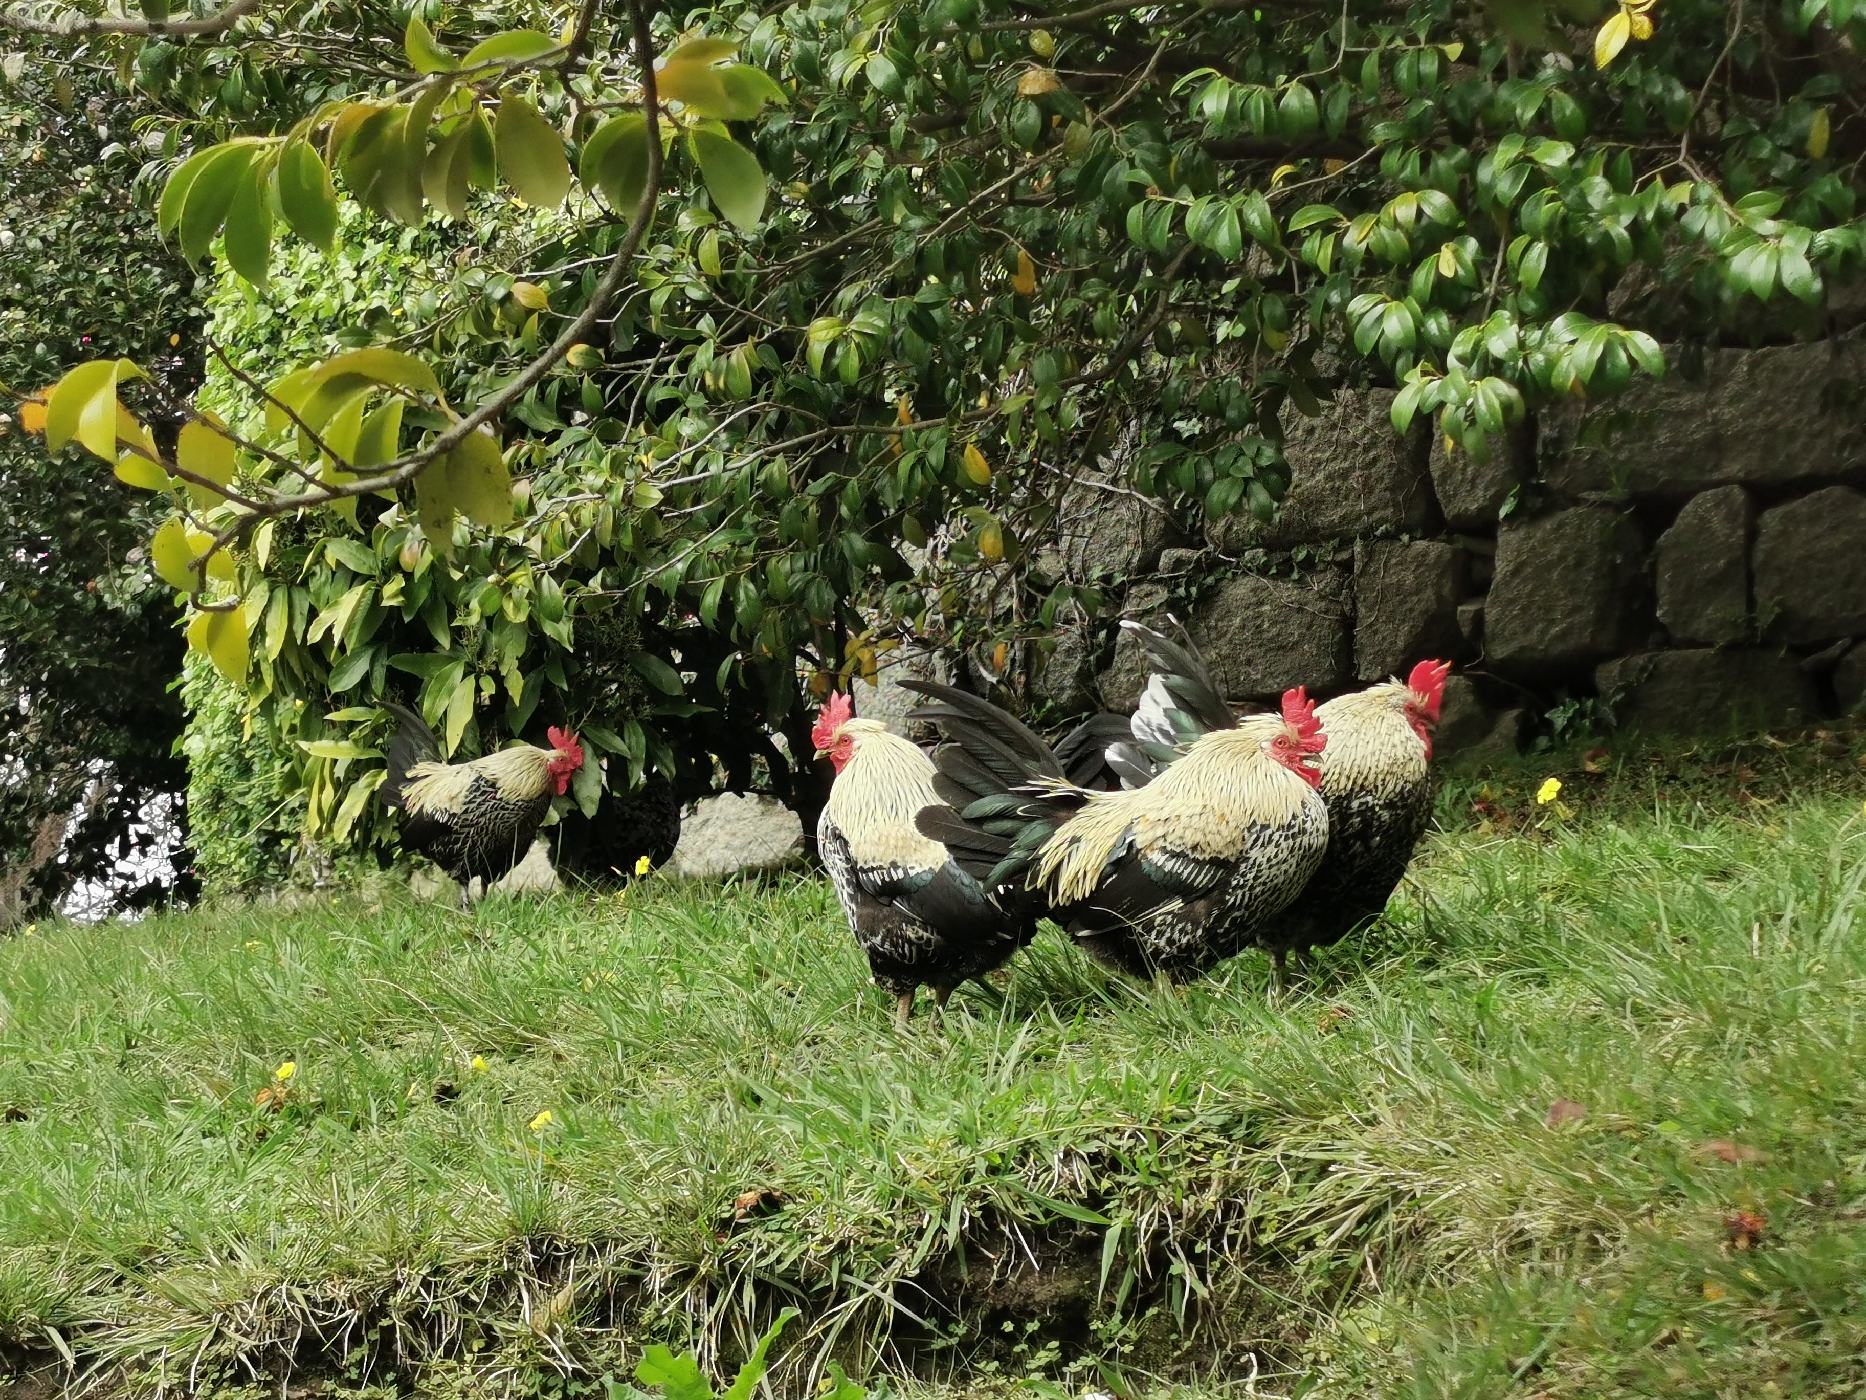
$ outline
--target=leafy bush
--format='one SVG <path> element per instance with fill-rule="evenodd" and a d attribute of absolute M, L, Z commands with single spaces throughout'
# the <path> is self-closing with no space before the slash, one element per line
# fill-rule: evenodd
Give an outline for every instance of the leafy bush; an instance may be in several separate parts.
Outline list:
<path fill-rule="evenodd" d="M 463 34 L 330 4 L 369 41 L 359 65 L 326 65 L 287 31 L 194 48 L 114 40 L 202 114 L 202 140 L 167 180 L 156 223 L 193 260 L 220 246 L 236 275 L 282 301 L 307 284 L 290 234 L 345 258 L 376 224 L 339 218 L 338 187 L 436 249 L 427 280 L 289 373 L 250 385 L 232 429 L 202 417 L 172 455 L 114 413 L 120 384 L 142 410 L 135 365 L 95 362 L 65 379 L 42 412 L 55 445 L 75 435 L 170 507 L 154 548 L 166 579 L 192 596 L 191 640 L 310 743 L 307 820 L 319 834 L 366 834 L 384 694 L 409 685 L 451 751 L 480 751 L 557 719 L 581 728 L 596 755 L 567 804 L 591 816 L 607 784 L 764 769 L 803 804 L 816 789 L 760 731 L 777 727 L 805 754 L 804 694 L 865 674 L 907 637 L 984 658 L 1012 677 L 1058 620 L 1099 604 L 1036 549 L 1080 475 L 1130 425 L 1140 447 L 1108 489 L 1158 499 L 1184 520 L 1272 515 L 1285 480 L 1283 422 L 1344 380 L 1392 385 L 1397 430 L 1429 418 L 1452 450 L 1480 454 L 1537 406 L 1611 394 L 1666 367 L 1656 335 L 1801 334 L 1818 329 L 1829 283 L 1860 271 L 1860 115 L 1845 103 L 1866 14 L 1853 0 L 1625 0 L 1591 46 L 1541 0 L 1191 7 L 1162 21 L 1151 5 L 1044 16 L 994 0 L 947 0 L 884 20 L 849 2 L 654 8 L 632 0 L 620 16 L 590 3 L 560 35 L 484 13 L 447 16 Z"/>

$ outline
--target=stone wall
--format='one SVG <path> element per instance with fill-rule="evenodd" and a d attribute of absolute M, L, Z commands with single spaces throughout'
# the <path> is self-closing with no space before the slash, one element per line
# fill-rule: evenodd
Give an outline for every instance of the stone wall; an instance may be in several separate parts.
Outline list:
<path fill-rule="evenodd" d="M 1273 523 L 1231 519 L 1199 532 L 1107 489 L 1106 471 L 1074 488 L 1050 566 L 1110 591 L 1108 616 L 1061 636 L 1036 676 L 1036 698 L 1064 711 L 1131 707 L 1143 678 L 1139 649 L 1112 625 L 1117 616 L 1183 618 L 1235 700 L 1260 700 L 1299 682 L 1324 695 L 1387 676 L 1428 654 L 1456 660 L 1440 743 L 1448 750 L 1512 749 L 1565 700 L 1596 700 L 1606 720 L 1653 730 L 1707 730 L 1738 723 L 1789 723 L 1866 709 L 1866 344 L 1839 339 L 1761 349 L 1675 352 L 1666 381 L 1640 384 L 1613 401 L 1548 411 L 1481 463 L 1436 441 L 1426 427 L 1402 438 L 1389 426 L 1390 390 L 1343 388 L 1315 419 L 1292 414 L 1284 426 L 1292 484 Z"/>

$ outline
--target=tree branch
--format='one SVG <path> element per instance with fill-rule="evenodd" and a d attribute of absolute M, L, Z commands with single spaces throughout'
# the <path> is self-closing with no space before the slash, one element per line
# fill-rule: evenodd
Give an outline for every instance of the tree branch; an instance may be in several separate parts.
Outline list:
<path fill-rule="evenodd" d="M 0 15 L 0 27 L 24 33 L 61 37 L 107 34 L 153 37 L 187 38 L 221 34 L 260 7 L 261 0 L 235 0 L 223 9 L 203 17 L 160 21 L 76 14 L 69 14 L 53 20 L 43 20 L 13 10 Z"/>

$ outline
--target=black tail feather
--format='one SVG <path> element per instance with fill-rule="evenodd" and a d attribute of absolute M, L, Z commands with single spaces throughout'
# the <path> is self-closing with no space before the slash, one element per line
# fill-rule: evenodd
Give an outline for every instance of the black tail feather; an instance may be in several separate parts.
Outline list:
<path fill-rule="evenodd" d="M 1237 718 L 1223 698 L 1210 671 L 1181 628 L 1182 641 L 1177 641 L 1130 618 L 1120 624 L 1143 641 L 1152 675 L 1133 722 L 1134 738 L 1176 744 L 1212 731 L 1234 727 Z"/>
<path fill-rule="evenodd" d="M 392 808 L 402 808 L 410 769 L 420 762 L 437 761 L 442 757 L 439 741 L 420 714 L 396 701 L 384 700 L 381 705 L 398 719 L 398 728 L 391 739 L 387 754 L 388 777 L 380 790 L 382 800 Z"/>
<path fill-rule="evenodd" d="M 1055 754 L 1070 782 L 1079 787 L 1101 790 L 1112 790 L 1120 785 L 1120 774 L 1114 768 L 1109 751 L 1112 746 L 1132 741 L 1130 722 L 1126 717 L 1107 713 L 1092 716 L 1067 733 L 1055 746 Z"/>
<path fill-rule="evenodd" d="M 935 753 L 935 790 L 948 805 L 921 809 L 915 823 L 921 833 L 944 844 L 955 861 L 990 890 L 1016 889 L 1033 901 L 1038 897 L 1025 889 L 1023 877 L 1035 853 L 1088 794 L 1065 786 L 1051 793 L 1038 784 L 1067 784 L 1063 767 L 1045 742 L 1026 726 L 986 700 L 928 681 L 903 681 L 903 686 L 936 702 L 916 709 L 908 718 L 936 724 L 946 741 Z"/>

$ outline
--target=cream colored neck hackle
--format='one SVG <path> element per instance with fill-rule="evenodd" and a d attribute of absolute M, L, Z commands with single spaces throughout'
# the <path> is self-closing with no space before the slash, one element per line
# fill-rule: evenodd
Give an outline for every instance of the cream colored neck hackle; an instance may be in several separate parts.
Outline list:
<path fill-rule="evenodd" d="M 410 813 L 458 812 L 476 775 L 489 779 L 501 799 L 512 802 L 530 802 L 550 790 L 552 752 L 530 745 L 521 744 L 461 765 L 427 762 L 414 765 L 410 770 L 411 780 L 405 791 L 406 808 Z"/>
<path fill-rule="evenodd" d="M 1197 859 L 1224 859 L 1241 855 L 1253 827 L 1281 825 L 1296 819 L 1314 798 L 1314 789 L 1268 752 L 1268 745 L 1290 731 L 1279 715 L 1260 715 L 1241 718 L 1236 727 L 1202 735 L 1154 781 L 1139 789 L 1094 794 L 1042 849 L 1035 864 L 1036 881 L 1049 888 L 1060 904 L 1085 899 L 1092 893 L 1124 834 L 1131 830 L 1137 849 L 1171 849 Z"/>
<path fill-rule="evenodd" d="M 1396 680 L 1333 699 L 1316 709 L 1328 742 L 1320 756 L 1324 793 L 1337 790 L 1372 791 L 1398 791 L 1424 780 L 1428 769 L 1428 751 L 1407 713 L 1414 694 L 1403 682 Z"/>
<path fill-rule="evenodd" d="M 920 748 L 873 720 L 851 719 L 840 726 L 832 738 L 851 738 L 850 757 L 835 779 L 827 805 L 828 817 L 849 843 L 851 855 L 859 868 L 889 867 L 929 871 L 943 865 L 948 857 L 943 845 L 920 834 L 914 822 L 920 809 L 941 803 L 933 787 L 934 764 Z"/>

